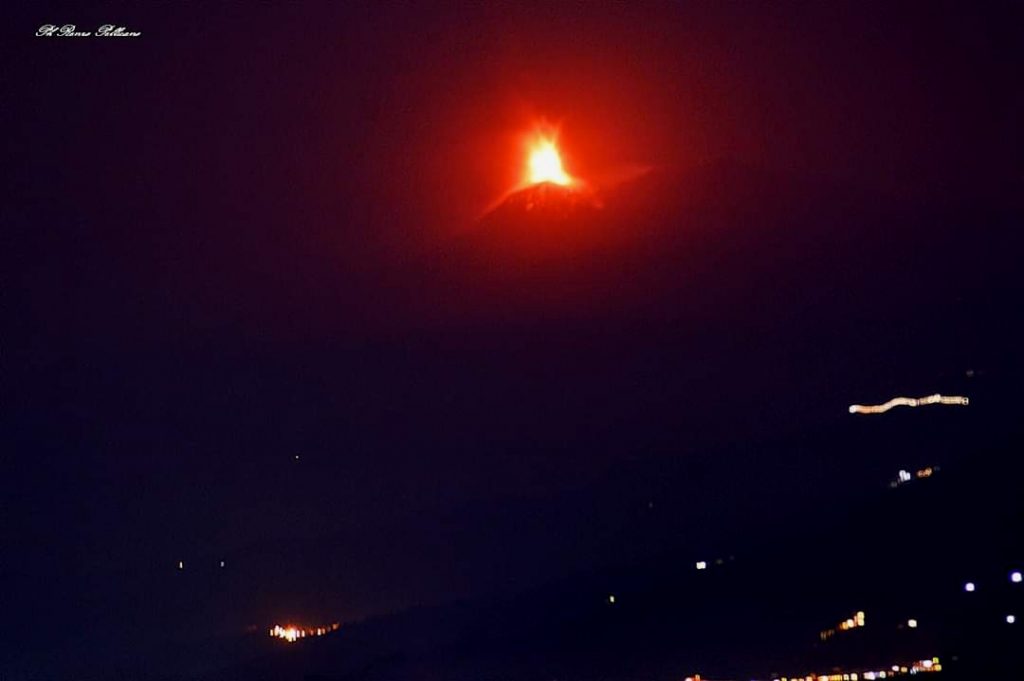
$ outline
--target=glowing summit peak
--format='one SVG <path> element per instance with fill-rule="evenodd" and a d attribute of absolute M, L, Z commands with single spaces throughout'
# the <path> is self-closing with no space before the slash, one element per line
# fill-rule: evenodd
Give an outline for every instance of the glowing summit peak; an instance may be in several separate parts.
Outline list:
<path fill-rule="evenodd" d="M 559 152 L 554 142 L 549 139 L 541 138 L 530 148 L 528 160 L 528 180 L 529 184 L 548 182 L 563 186 L 571 185 L 573 181 L 563 168 Z"/>

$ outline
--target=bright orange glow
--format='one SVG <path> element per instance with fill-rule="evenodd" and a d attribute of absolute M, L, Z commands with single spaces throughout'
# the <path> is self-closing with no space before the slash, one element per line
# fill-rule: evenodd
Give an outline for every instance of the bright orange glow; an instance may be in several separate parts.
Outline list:
<path fill-rule="evenodd" d="M 315 636 L 322 636 L 328 633 L 335 631 L 340 628 L 340 623 L 336 622 L 331 624 L 319 627 L 306 628 L 289 625 L 284 626 L 276 625 L 268 631 L 271 637 L 281 639 L 287 642 L 292 643 L 303 638 Z"/>
<path fill-rule="evenodd" d="M 548 182 L 562 186 L 569 186 L 578 182 L 567 173 L 562 163 L 562 155 L 558 147 L 558 138 L 556 133 L 547 131 L 545 127 L 539 126 L 534 133 L 525 139 L 526 166 L 522 181 L 524 185 L 537 184 Z"/>
<path fill-rule="evenodd" d="M 528 184 L 534 184 L 549 182 L 563 186 L 570 186 L 574 181 L 565 171 L 563 167 L 561 157 L 554 140 L 543 137 L 539 137 L 530 150 L 528 162 Z"/>

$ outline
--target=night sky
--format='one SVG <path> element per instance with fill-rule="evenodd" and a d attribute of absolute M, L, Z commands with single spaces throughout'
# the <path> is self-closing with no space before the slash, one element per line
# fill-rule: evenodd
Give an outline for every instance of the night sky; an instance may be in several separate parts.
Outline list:
<path fill-rule="evenodd" d="M 904 466 L 758 445 L 846 427 L 850 405 L 937 392 L 1011 398 L 1019 372 L 1022 70 L 1019 17 L 1010 3 L 677 3 L 614 4 L 269 3 L 42 5 L 5 9 L 0 111 L 7 170 L 2 203 L 2 373 L 0 669 L 113 658 L 124 645 L 156 650 L 169 642 L 234 635 L 283 621 L 347 622 L 412 606 L 519 589 L 629 556 L 742 534 L 746 507 L 824 485 L 860 485 Z M 566 234 L 478 219 L 519 181 L 524 162 L 518 142 L 539 120 L 557 126 L 566 167 L 601 189 L 605 208 Z M 46 23 L 93 28 L 107 22 L 143 33 L 138 38 L 36 38 Z M 779 507 L 758 521 L 784 523 L 793 507 Z"/>

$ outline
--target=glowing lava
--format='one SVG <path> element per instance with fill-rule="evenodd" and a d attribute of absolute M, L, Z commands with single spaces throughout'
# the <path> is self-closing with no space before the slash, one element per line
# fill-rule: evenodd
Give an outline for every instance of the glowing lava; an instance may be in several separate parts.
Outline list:
<path fill-rule="evenodd" d="M 539 135 L 529 150 L 527 173 L 527 184 L 531 185 L 548 182 L 562 186 L 571 186 L 574 182 L 573 178 L 567 174 L 563 167 L 561 157 L 554 140 Z"/>
<path fill-rule="evenodd" d="M 570 174 L 564 167 L 556 130 L 542 123 L 535 126 L 532 132 L 526 132 L 520 137 L 521 151 L 521 169 L 519 182 L 484 210 L 482 218 L 499 212 L 520 214 L 527 212 L 549 219 L 561 220 L 580 209 L 598 209 L 602 206 L 587 182 Z"/>

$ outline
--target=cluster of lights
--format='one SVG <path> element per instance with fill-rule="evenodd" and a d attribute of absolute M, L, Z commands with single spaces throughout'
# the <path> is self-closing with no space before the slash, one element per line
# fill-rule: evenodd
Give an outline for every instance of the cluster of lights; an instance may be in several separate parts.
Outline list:
<path fill-rule="evenodd" d="M 839 631 L 846 631 L 865 626 L 865 613 L 859 610 L 854 616 L 839 623 L 837 627 L 825 630 L 820 633 L 820 639 L 824 641 L 832 637 Z"/>
<path fill-rule="evenodd" d="M 273 638 L 277 638 L 290 643 L 308 637 L 321 636 L 339 629 L 340 623 L 336 622 L 329 625 L 318 627 L 307 628 L 297 627 L 293 625 L 282 626 L 277 624 L 269 630 L 269 635 Z"/>
<path fill-rule="evenodd" d="M 936 404 L 965 406 L 969 404 L 969 398 L 961 396 L 944 396 L 940 394 L 935 394 L 919 398 L 896 397 L 880 405 L 850 405 L 848 413 L 874 414 L 883 413 L 897 406 L 904 406 L 913 407 Z"/>
<path fill-rule="evenodd" d="M 938 657 L 920 660 L 907 665 L 894 665 L 888 670 L 873 670 L 858 672 L 835 673 L 792 677 L 777 677 L 772 681 L 872 681 L 910 674 L 915 675 L 921 673 L 939 672 L 943 670 Z"/>
<path fill-rule="evenodd" d="M 890 487 L 894 488 L 910 482 L 915 479 L 923 479 L 931 477 L 941 469 L 937 466 L 931 466 L 918 470 L 914 474 L 906 470 L 900 470 L 896 479 L 890 483 Z"/>

